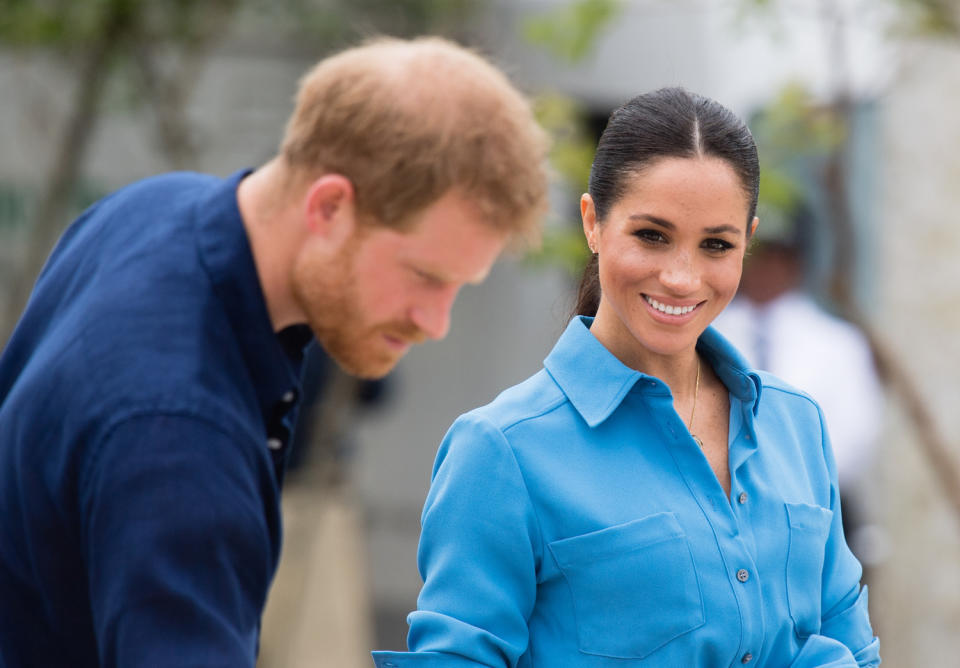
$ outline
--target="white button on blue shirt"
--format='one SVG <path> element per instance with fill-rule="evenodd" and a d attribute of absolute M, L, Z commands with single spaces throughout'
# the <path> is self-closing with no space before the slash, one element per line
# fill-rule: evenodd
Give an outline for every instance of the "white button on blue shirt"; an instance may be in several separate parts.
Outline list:
<path fill-rule="evenodd" d="M 537 374 L 456 421 L 441 444 L 424 513 L 418 566 L 425 582 L 416 611 L 410 614 L 409 652 L 374 652 L 378 667 L 432 667 L 728 666 L 747 661 L 759 667 L 874 666 L 879 663 L 878 642 L 869 626 L 866 592 L 859 585 L 860 566 L 843 541 L 833 460 L 819 409 L 810 398 L 769 375 L 748 370 L 740 355 L 711 328 L 702 335 L 697 347 L 730 390 L 729 462 L 732 492 L 728 499 L 707 461 L 674 410 L 668 386 L 621 364 L 589 333 L 590 318 L 577 317 L 570 324 Z"/>

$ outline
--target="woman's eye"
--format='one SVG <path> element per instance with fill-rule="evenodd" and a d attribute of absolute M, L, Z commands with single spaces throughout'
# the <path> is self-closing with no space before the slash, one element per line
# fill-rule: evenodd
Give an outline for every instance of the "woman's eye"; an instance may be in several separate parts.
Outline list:
<path fill-rule="evenodd" d="M 702 246 L 707 250 L 713 252 L 723 252 L 731 249 L 735 246 L 729 242 L 722 239 L 708 239 L 703 242 Z"/>
<path fill-rule="evenodd" d="M 635 232 L 634 235 L 643 241 L 654 244 L 666 243 L 666 239 L 662 232 L 652 229 L 642 229 Z"/>

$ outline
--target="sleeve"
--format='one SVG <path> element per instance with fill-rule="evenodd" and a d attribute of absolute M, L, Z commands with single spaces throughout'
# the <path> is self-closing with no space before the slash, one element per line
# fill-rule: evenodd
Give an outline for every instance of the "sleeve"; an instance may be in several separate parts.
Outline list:
<path fill-rule="evenodd" d="M 829 478 L 830 509 L 834 512 L 826 544 L 821 591 L 821 635 L 839 642 L 840 646 L 845 646 L 856 661 L 855 665 L 865 668 L 880 665 L 879 642 L 874 635 L 870 623 L 867 606 L 868 597 L 866 587 L 861 588 L 860 582 L 862 567 L 847 545 L 843 532 L 837 472 L 830 442 L 822 412 L 820 416 L 824 458 Z M 806 642 L 813 644 L 821 650 L 828 645 L 816 635 Z M 802 663 L 797 666 L 835 665 L 831 663 L 818 663 Z M 835 652 L 837 648 L 829 650 Z"/>
<path fill-rule="evenodd" d="M 407 618 L 410 625 L 408 639 L 409 653 L 373 652 L 376 665 L 381 668 L 429 667 L 436 668 L 515 667 L 528 646 L 528 621 L 536 596 L 536 575 L 542 555 L 539 526 L 519 466 L 501 431 L 477 416 L 467 415 L 455 422 L 441 445 L 423 514 L 418 563 L 424 585 L 418 600 L 418 609 Z"/>
<path fill-rule="evenodd" d="M 808 636 L 799 653 L 790 664 L 790 668 L 857 668 L 858 664 L 847 646 L 832 638 L 822 635 L 814 635 Z"/>
<path fill-rule="evenodd" d="M 132 668 L 143 666 L 230 667 L 255 666 L 260 616 L 275 565 L 278 536 L 268 520 L 271 502 L 278 513 L 275 486 L 268 488 L 254 450 L 202 418 L 164 415 L 131 418 L 117 426 L 97 448 L 81 481 L 80 498 L 84 513 L 83 540 L 95 630 L 102 666 Z"/>

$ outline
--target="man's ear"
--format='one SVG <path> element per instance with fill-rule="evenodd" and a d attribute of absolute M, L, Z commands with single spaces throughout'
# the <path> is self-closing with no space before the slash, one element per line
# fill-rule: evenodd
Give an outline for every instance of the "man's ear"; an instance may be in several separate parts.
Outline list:
<path fill-rule="evenodd" d="M 311 183 L 305 197 L 305 222 L 308 235 L 323 237 L 336 245 L 350 237 L 356 224 L 355 191 L 350 180 L 339 174 L 325 174 Z"/>

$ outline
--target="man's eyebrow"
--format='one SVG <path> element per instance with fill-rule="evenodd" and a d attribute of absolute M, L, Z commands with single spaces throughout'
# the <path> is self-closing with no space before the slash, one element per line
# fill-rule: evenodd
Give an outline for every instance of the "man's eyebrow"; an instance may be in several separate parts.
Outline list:
<path fill-rule="evenodd" d="M 645 221 L 669 230 L 676 230 L 676 225 L 670 221 L 651 214 L 633 214 L 629 216 L 629 220 L 636 220 Z M 727 224 L 704 228 L 703 232 L 709 234 L 717 234 L 728 233 L 739 234 L 743 231 L 733 225 Z"/>
<path fill-rule="evenodd" d="M 484 281 L 489 276 L 490 270 L 486 270 L 475 276 L 464 276 L 460 277 L 441 274 L 437 269 L 428 266 L 424 266 L 412 261 L 405 262 L 409 268 L 430 280 L 442 284 L 448 284 L 461 283 L 465 284 L 478 285 Z"/>

